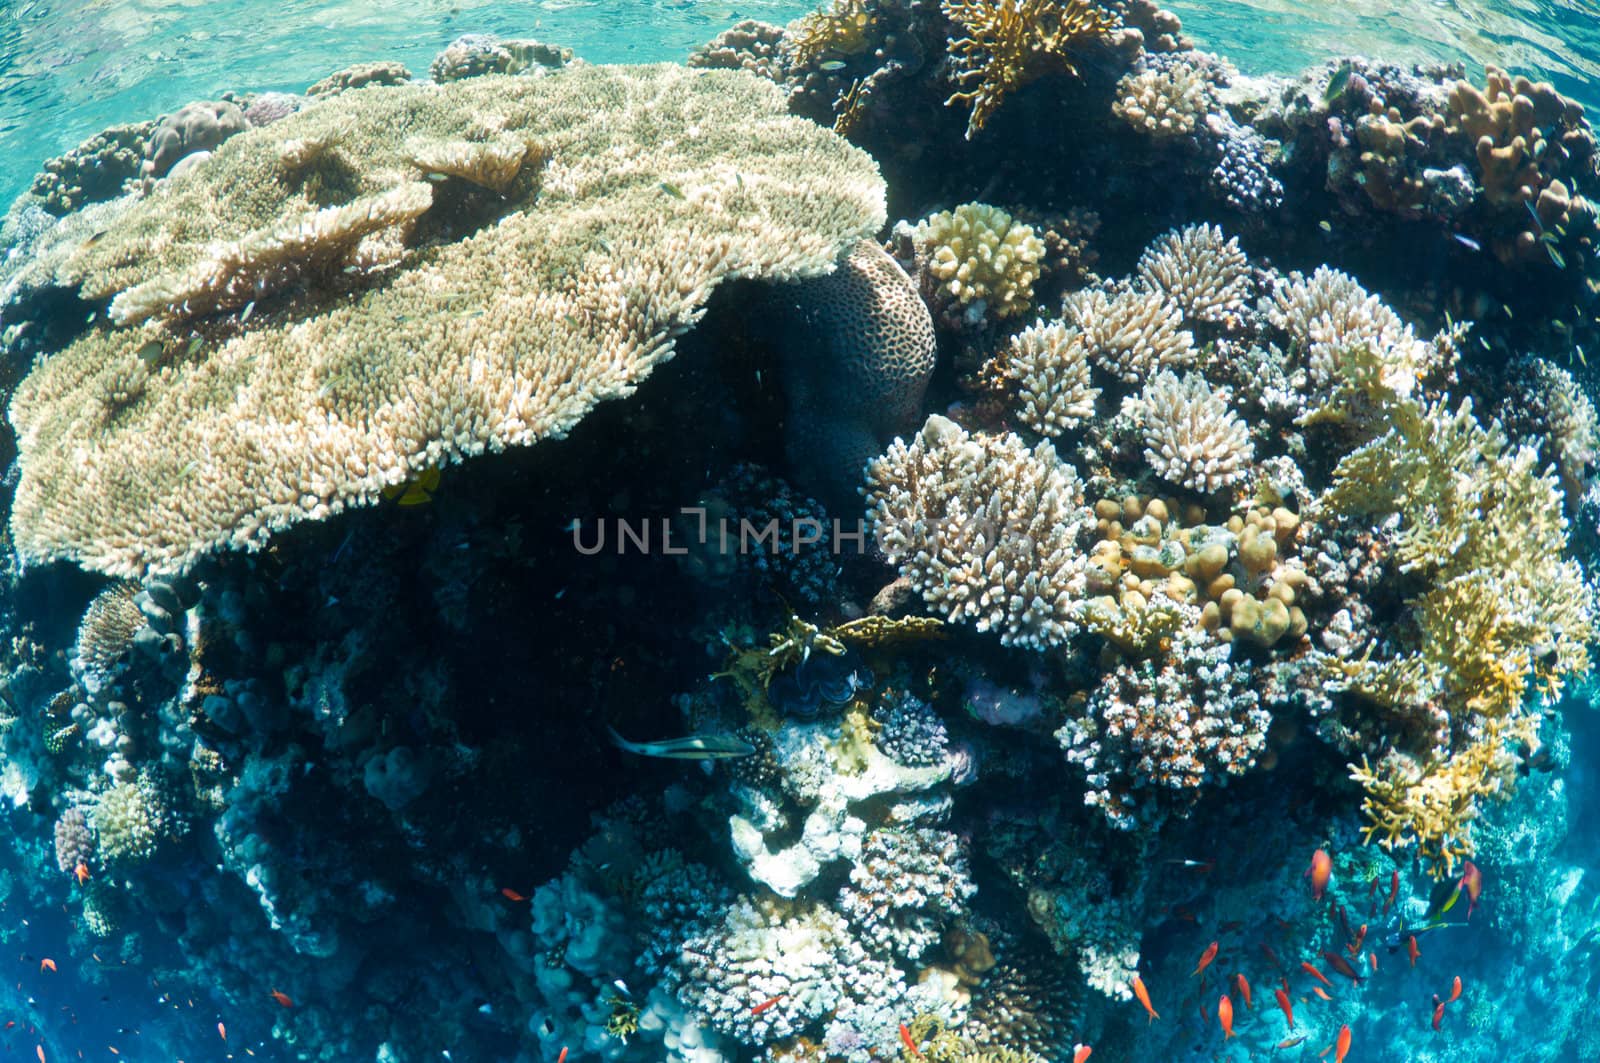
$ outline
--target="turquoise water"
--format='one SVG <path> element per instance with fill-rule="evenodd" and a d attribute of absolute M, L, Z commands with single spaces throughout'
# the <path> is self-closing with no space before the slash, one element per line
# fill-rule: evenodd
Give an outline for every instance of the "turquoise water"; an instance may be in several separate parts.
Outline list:
<path fill-rule="evenodd" d="M 106 126 L 167 111 L 223 91 L 297 91 L 350 62 L 395 58 L 421 75 L 441 42 L 470 31 L 532 37 L 571 47 L 591 62 L 642 62 L 680 59 L 724 27 L 747 17 L 781 24 L 814 8 L 796 0 L 677 0 L 547 0 L 537 3 L 442 0 L 430 3 L 291 0 L 266 6 L 251 1 L 90 3 L 67 0 L 7 0 L 0 12 L 0 202 L 25 188 L 36 165 Z M 1199 45 L 1227 53 L 1246 71 L 1286 73 L 1331 55 L 1377 53 L 1397 61 L 1460 60 L 1475 69 L 1486 62 L 1554 80 L 1563 92 L 1600 107 L 1600 7 L 1593 2 L 1441 3 L 1414 4 L 1380 0 L 1345 3 L 1280 0 L 1204 3 L 1171 4 Z"/>
<path fill-rule="evenodd" d="M 427 1063 L 1085 1063 L 1600 1063 L 1600 325 L 1600 8 L 1591 2 L 1171 1 L 1199 53 L 1101 30 L 993 83 L 933 0 L 834 0 L 819 24 L 791 0 L 23 2 L 0 5 L 0 204 L 0 410 L 0 1045 L 5 1059 Z M 298 94 L 339 67 L 399 60 L 416 82 L 359 87 L 221 123 L 191 116 L 114 155 L 26 190 L 41 164 L 99 131 L 233 92 Z M 436 54 L 466 33 L 570 47 L 583 64 L 483 71 L 422 83 Z M 790 25 L 787 52 L 757 34 L 675 65 L 743 19 Z M 1485 64 L 1554 84 L 1485 83 Z"/>

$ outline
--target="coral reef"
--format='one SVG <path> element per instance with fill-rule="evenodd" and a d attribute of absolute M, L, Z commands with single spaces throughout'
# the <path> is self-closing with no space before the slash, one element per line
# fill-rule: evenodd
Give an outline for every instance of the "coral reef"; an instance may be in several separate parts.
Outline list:
<path fill-rule="evenodd" d="M 115 296 L 116 316 L 130 323 L 154 312 L 194 314 L 193 298 L 257 311 L 223 319 L 94 329 L 23 382 L 13 408 L 25 457 L 12 521 L 22 553 L 33 558 L 69 556 L 102 571 L 133 575 L 152 567 L 179 570 L 218 546 L 258 547 L 272 531 L 367 502 L 423 467 L 566 433 L 592 404 L 630 392 L 696 318 L 711 289 L 726 275 L 788 279 L 830 269 L 838 253 L 882 219 L 881 185 L 867 160 L 825 134 L 780 117 L 774 90 L 741 76 L 606 68 L 573 71 L 570 77 L 348 93 L 254 132 L 177 191 L 138 205 L 112 238 L 83 250 L 70 271 L 89 297 Z M 498 108 L 504 129 L 539 142 L 542 171 L 477 237 L 408 250 L 395 223 L 462 202 L 447 186 L 415 181 L 390 130 L 430 123 L 436 140 L 460 137 L 486 108 Z M 598 176 L 617 171 L 588 141 L 616 142 L 618 130 L 589 100 L 596 91 L 611 93 L 639 136 L 628 191 Z M 291 195 L 256 196 L 251 189 L 282 188 L 281 144 L 337 135 L 339 143 Z M 330 301 L 269 295 L 311 265 L 342 263 L 353 246 L 358 260 Z M 125 404 L 81 403 L 82 391 L 137 360 L 164 363 Z M 411 364 L 408 352 L 427 347 L 442 289 L 455 306 L 454 340 L 425 366 Z M 315 207 L 316 173 L 358 182 L 345 205 Z M 628 105 L 670 81 L 686 89 L 672 114 Z M 228 414 L 241 387 L 278 414 L 239 423 Z M 95 454 L 88 481 L 49 460 L 81 445 Z M 508 287 L 502 257 L 519 246 L 519 284 Z M 693 127 L 701 135 L 674 143 L 665 131 Z M 396 356 L 385 372 L 369 341 Z M 168 426 L 157 449 L 146 444 L 156 423 Z M 535 360 L 522 354 L 531 335 L 542 354 Z M 215 248 L 228 231 L 253 234 Z M 569 276 L 568 255 L 587 264 Z M 163 528 L 158 541 L 134 528 Z M 545 237 L 565 233 L 566 251 Z"/>
<path fill-rule="evenodd" d="M 997 320 L 1016 316 L 1026 311 L 1046 248 L 1031 226 L 1017 221 L 1006 210 L 981 203 L 967 203 L 951 211 L 933 214 L 918 225 L 915 234 L 919 272 L 931 301 L 947 318 L 975 326 L 991 316 Z"/>
<path fill-rule="evenodd" d="M 868 515 L 877 541 L 890 563 L 899 565 L 926 602 L 949 620 L 969 620 L 981 631 L 995 630 L 1004 644 L 1041 647 L 1061 644 L 1077 630 L 1077 602 L 1083 583 L 1083 559 L 1075 546 L 1079 533 L 1093 518 L 1083 505 L 1082 486 L 1071 466 L 1060 461 L 1047 441 L 1030 450 L 1014 434 L 998 438 L 971 435 L 949 420 L 935 415 L 909 445 L 900 439 L 868 467 Z"/>
<path fill-rule="evenodd" d="M 1245 426 L 1228 406 L 1226 393 L 1215 392 L 1201 375 L 1190 373 L 1181 379 L 1165 370 L 1150 380 L 1139 395 L 1126 401 L 1124 408 L 1139 422 L 1145 443 L 1144 455 L 1154 473 L 1160 478 L 1201 493 L 1213 493 L 1237 483 L 1247 475 L 1254 452 Z"/>

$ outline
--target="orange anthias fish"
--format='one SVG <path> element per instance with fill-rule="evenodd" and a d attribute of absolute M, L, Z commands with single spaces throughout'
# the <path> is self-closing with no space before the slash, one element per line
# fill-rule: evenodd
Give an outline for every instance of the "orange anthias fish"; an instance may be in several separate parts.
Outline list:
<path fill-rule="evenodd" d="M 1320 986 L 1315 986 L 1311 988 L 1315 995 L 1322 1000 L 1331 1003 L 1333 999 L 1327 991 Z"/>
<path fill-rule="evenodd" d="M 784 994 L 779 994 L 754 1005 L 751 1009 L 751 1015 L 759 1015 L 770 1009 L 780 1002 L 783 998 Z"/>
<path fill-rule="evenodd" d="M 217 1024 L 217 1030 L 221 1039 L 225 1042 L 227 1041 L 227 1033 L 225 1024 L 220 1021 Z"/>
<path fill-rule="evenodd" d="M 566 1046 L 563 1046 L 557 1058 L 557 1063 L 565 1063 L 570 1049 Z"/>
<path fill-rule="evenodd" d="M 1301 966 L 1304 971 L 1315 978 L 1325 986 L 1331 988 L 1332 983 L 1321 971 L 1308 961 L 1302 961 Z"/>
<path fill-rule="evenodd" d="M 1291 1031 L 1295 1028 L 1295 1024 L 1291 1000 L 1286 990 L 1279 988 L 1274 991 L 1277 1002 L 1287 1019 L 1288 1027 Z"/>
<path fill-rule="evenodd" d="M 1192 973 L 1192 976 L 1200 974 L 1215 958 L 1219 949 L 1219 942 L 1213 941 L 1204 951 L 1201 955 L 1196 968 Z"/>
<path fill-rule="evenodd" d="M 925 1058 L 916 1045 L 906 1024 L 902 1022 L 899 1025 L 899 1033 L 902 1041 L 915 1059 L 921 1059 Z"/>
<path fill-rule="evenodd" d="M 1303 876 L 1311 880 L 1314 899 L 1320 901 L 1331 879 L 1332 871 L 1332 865 L 1331 858 L 1324 849 L 1318 848 L 1314 853 L 1309 866 Z"/>
<path fill-rule="evenodd" d="M 1407 939 L 1407 951 L 1410 962 L 1410 966 L 1414 968 L 1417 960 L 1421 954 L 1416 939 L 1415 935 L 1409 935 Z"/>
<path fill-rule="evenodd" d="M 1392 871 L 1390 890 L 1383 909 L 1385 916 L 1395 903 L 1398 896 L 1400 881 L 1400 874 L 1398 870 Z"/>
<path fill-rule="evenodd" d="M 36 1052 L 39 1063 L 46 1063 L 46 1056 L 42 1045 L 36 1045 Z"/>
<path fill-rule="evenodd" d="M 1373 974 L 1377 973 L 1379 966 L 1378 957 L 1376 951 L 1367 953 L 1370 967 Z"/>
<path fill-rule="evenodd" d="M 1278 1043 L 1275 1047 L 1279 1049 L 1285 1049 L 1295 1047 L 1303 1043 L 1309 1035 L 1298 1035 L 1300 1036 L 1286 1038 Z"/>
<path fill-rule="evenodd" d="M 40 965 L 40 972 L 47 970 L 53 972 L 57 971 L 57 966 L 54 960 L 48 957 L 41 959 Z"/>
<path fill-rule="evenodd" d="M 1354 939 L 1348 947 L 1351 957 L 1358 957 L 1360 953 L 1366 937 L 1368 929 L 1368 924 L 1362 924 L 1356 933 Z"/>
<path fill-rule="evenodd" d="M 516 903 L 521 903 L 527 901 L 527 897 L 509 887 L 504 887 L 499 891 L 506 899 Z"/>
<path fill-rule="evenodd" d="M 1251 988 L 1245 976 L 1241 973 L 1237 973 L 1234 977 L 1236 986 L 1245 1005 L 1248 1011 L 1253 1008 Z"/>
<path fill-rule="evenodd" d="M 1471 861 L 1465 861 L 1463 867 L 1463 874 L 1458 883 L 1458 890 L 1465 889 L 1469 899 L 1469 906 L 1466 918 L 1469 920 L 1481 893 L 1482 887 L 1482 873 Z"/>
<path fill-rule="evenodd" d="M 1073 1063 L 1086 1063 L 1092 1052 L 1092 1046 L 1084 1044 L 1077 1044 L 1074 1048 Z"/>
<path fill-rule="evenodd" d="M 1435 996 L 1435 1005 L 1432 1018 L 1432 1027 L 1434 1031 L 1439 1031 L 1446 1006 L 1446 1002 L 1440 1000 Z"/>
<path fill-rule="evenodd" d="M 1335 1053 L 1335 1063 L 1343 1063 L 1351 1045 L 1351 1033 L 1350 1028 L 1347 1024 L 1341 1026 L 1336 1042 Z"/>
<path fill-rule="evenodd" d="M 1460 998 L 1462 991 L 1462 982 L 1460 976 L 1456 976 L 1453 981 L 1451 993 L 1446 1002 L 1453 1002 Z"/>
<path fill-rule="evenodd" d="M 1131 985 L 1136 997 L 1148 1013 L 1149 1017 L 1147 1024 L 1161 1018 L 1153 1006 L 1147 989 L 1139 976 L 1135 975 L 1131 981 Z"/>
<path fill-rule="evenodd" d="M 1233 1009 L 1230 997 L 1225 993 L 1219 1000 L 1217 1010 L 1219 1023 L 1224 1033 L 1224 1041 L 1235 1036 L 1233 1030 Z"/>
<path fill-rule="evenodd" d="M 288 995 L 275 988 L 271 990 L 270 995 L 278 1004 L 285 1008 L 294 1008 L 294 1001 Z"/>
<path fill-rule="evenodd" d="M 76 864 L 73 872 L 79 884 L 86 882 L 91 876 L 86 864 L 81 861 Z"/>

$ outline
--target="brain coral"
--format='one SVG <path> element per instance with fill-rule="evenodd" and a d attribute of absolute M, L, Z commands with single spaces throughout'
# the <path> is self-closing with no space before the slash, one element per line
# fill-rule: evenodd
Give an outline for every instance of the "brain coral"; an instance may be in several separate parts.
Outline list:
<path fill-rule="evenodd" d="M 444 85 L 378 86 L 342 95 L 225 142 L 207 165 L 156 190 L 100 240 L 78 250 L 61 274 L 91 301 L 121 296 L 149 319 L 118 326 L 101 323 L 38 367 L 19 388 L 10 411 L 23 455 L 12 524 L 19 551 L 30 560 L 68 558 L 113 575 L 182 570 L 209 549 L 259 547 L 274 530 L 365 503 L 428 466 L 563 435 L 597 402 L 629 395 L 698 319 L 713 288 L 728 278 L 798 279 L 828 272 L 845 249 L 884 222 L 884 187 L 872 161 L 828 132 L 786 114 L 781 89 L 744 73 L 660 67 L 587 67 L 540 79 L 485 77 Z M 502 196 L 471 181 L 421 169 L 415 159 L 480 151 L 498 177 L 510 141 L 524 144 L 522 168 Z M 192 317 L 191 298 L 237 312 Z"/>
<path fill-rule="evenodd" d="M 802 486 L 837 508 L 856 502 L 866 463 L 896 434 L 915 428 L 937 352 L 933 321 L 915 285 L 901 267 L 873 241 L 859 242 L 834 272 L 781 288 L 777 303 L 784 307 L 781 352 L 787 415 L 785 434 L 790 465 Z"/>

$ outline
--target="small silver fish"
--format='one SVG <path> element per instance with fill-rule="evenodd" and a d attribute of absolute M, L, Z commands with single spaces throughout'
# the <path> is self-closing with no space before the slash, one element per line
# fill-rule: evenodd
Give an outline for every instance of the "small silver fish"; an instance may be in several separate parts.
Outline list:
<path fill-rule="evenodd" d="M 847 65 L 844 61 L 838 60 L 829 60 L 819 64 L 819 69 L 824 72 L 835 72 L 844 69 Z"/>
<path fill-rule="evenodd" d="M 749 743 L 729 735 L 693 735 L 680 738 L 646 742 L 632 742 L 622 737 L 615 729 L 608 726 L 607 730 L 614 744 L 624 751 L 637 755 L 669 759 L 702 760 L 730 759 L 752 756 L 757 750 Z"/>
<path fill-rule="evenodd" d="M 244 307 L 239 320 L 241 325 L 246 323 L 252 315 L 256 305 L 254 300 L 250 300 Z"/>
<path fill-rule="evenodd" d="M 1482 245 L 1476 240 L 1471 237 L 1461 233 L 1451 233 L 1451 238 L 1463 246 L 1474 252 L 1482 252 Z"/>

